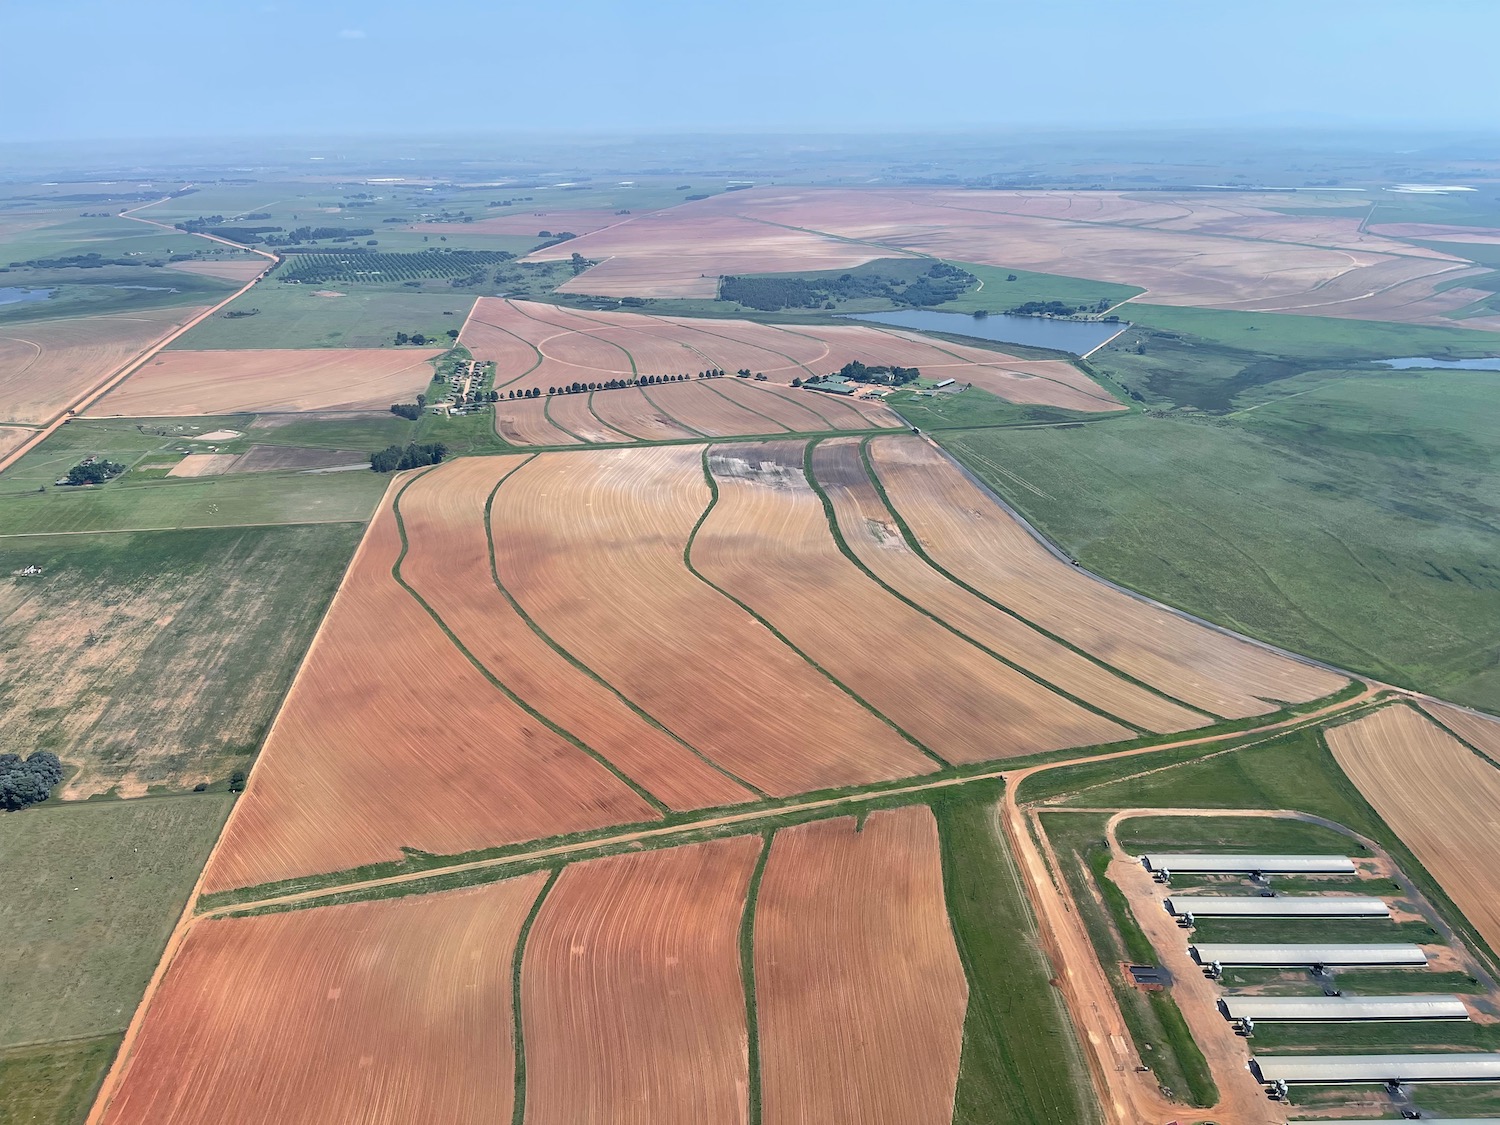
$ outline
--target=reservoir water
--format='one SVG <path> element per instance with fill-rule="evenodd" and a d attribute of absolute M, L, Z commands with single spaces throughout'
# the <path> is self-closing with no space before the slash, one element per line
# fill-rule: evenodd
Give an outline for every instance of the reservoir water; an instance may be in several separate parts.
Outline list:
<path fill-rule="evenodd" d="M 1376 361 L 1384 366 L 1397 369 L 1448 369 L 1500 371 L 1500 357 L 1448 360 L 1426 357 L 1406 357 Z"/>
<path fill-rule="evenodd" d="M 1109 323 L 1097 321 L 1072 321 L 994 313 L 982 319 L 962 313 L 910 309 L 897 311 L 853 314 L 845 314 L 845 318 L 878 323 L 890 326 L 921 331 L 936 331 L 967 336 L 996 342 L 1018 344 L 1051 349 L 1081 355 L 1088 353 L 1128 326 L 1124 323 Z"/>
<path fill-rule="evenodd" d="M 35 302 L 45 300 L 50 297 L 55 290 L 50 288 L 30 289 L 15 287 L 0 287 L 0 305 L 6 305 L 27 302 Z"/>

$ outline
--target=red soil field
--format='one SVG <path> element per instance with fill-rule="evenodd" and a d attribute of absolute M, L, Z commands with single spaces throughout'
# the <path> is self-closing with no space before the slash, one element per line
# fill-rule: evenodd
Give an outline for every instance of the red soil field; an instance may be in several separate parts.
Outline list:
<path fill-rule="evenodd" d="M 949 763 L 971 763 L 1074 746 L 1100 744 L 1132 737 L 1129 730 L 1070 702 L 996 660 L 881 589 L 838 552 L 823 507 L 802 473 L 802 442 L 715 447 L 709 461 L 719 485 L 719 499 L 697 537 L 691 558 L 707 577 L 761 614 L 814 660 Z"/>
<path fill-rule="evenodd" d="M 1426 700 L 1423 706 L 1432 716 L 1462 739 L 1495 761 L 1500 765 L 1500 719 L 1486 716 L 1457 707 Z"/>
<path fill-rule="evenodd" d="M 730 1125 L 748 1118 L 747 1027 L 737 939 L 749 880 L 762 845 L 758 837 L 735 838 L 582 862 L 567 867 L 547 897 L 528 938 L 524 958 L 521 1001 L 527 1071 L 525 1121 L 529 1125 L 571 1125 L 606 1121 L 619 1125 Z"/>
<path fill-rule="evenodd" d="M 159 417 L 266 411 L 293 412 L 324 410 L 385 410 L 393 402 L 410 401 L 429 384 L 433 370 L 427 361 L 441 353 L 436 349 L 317 349 L 218 350 L 214 351 L 165 350 L 85 412 L 92 416 Z"/>
<path fill-rule="evenodd" d="M 547 875 L 541 872 L 512 880 L 454 891 L 243 918 L 206 920 L 193 928 L 155 995 L 122 1081 L 103 1118 L 108 1125 L 321 1125 L 332 1122 L 398 1125 L 437 1122 L 478 1125 L 510 1120 L 513 1098 L 512 957 L 519 930 Z"/>
<path fill-rule="evenodd" d="M 544 398 L 501 400 L 495 407 L 497 433 L 506 441 L 515 446 L 579 444 L 579 439 L 557 427 L 548 418 L 549 399 Z"/>
<path fill-rule="evenodd" d="M 518 457 L 472 458 L 446 464 L 412 482 L 397 501 L 410 545 L 400 571 L 480 661 L 515 693 L 611 762 L 670 807 L 683 810 L 750 800 L 753 794 L 693 755 L 691 751 L 635 714 L 610 691 L 581 672 L 545 643 L 510 606 L 492 580 L 484 519 L 486 499 L 506 475 L 526 460 Z"/>
<path fill-rule="evenodd" d="M 588 756 L 519 709 L 477 671 L 422 608 L 390 575 L 402 547 L 388 496 L 379 509 L 282 709 L 204 875 L 204 893 L 401 858 L 403 845 L 444 854 L 656 817 L 653 808 Z"/>
<path fill-rule="evenodd" d="M 167 263 L 168 268 L 230 280 L 243 284 L 248 282 L 270 268 L 274 264 L 265 258 L 258 256 L 251 258 L 219 260 L 203 260 L 175 261 Z"/>
<path fill-rule="evenodd" d="M 820 1125 L 827 1122 L 944 1124 L 952 1119 L 968 990 L 948 922 L 935 820 L 925 805 L 871 812 L 858 831 L 852 818 L 819 821 L 781 830 L 775 835 L 757 899 L 754 942 L 763 1117 L 766 1125 Z"/>
<path fill-rule="evenodd" d="M 957 577 L 1036 624 L 1064 638 L 1098 658 L 1181 701 L 1230 719 L 1274 711 L 1279 702 L 1305 702 L 1336 691 L 1347 682 L 1340 676 L 1189 621 L 1112 588 L 1054 557 L 1002 508 L 963 475 L 953 462 L 921 438 L 904 435 L 878 438 L 870 444 L 871 459 L 896 513 L 904 518 L 929 555 Z"/>
<path fill-rule="evenodd" d="M 201 306 L 142 310 L 129 315 L 78 317 L 16 323 L 0 327 L 0 421 L 37 423 L 49 420 L 86 391 L 152 344 L 203 310 Z"/>
<path fill-rule="evenodd" d="M 728 600 L 692 575 L 683 565 L 683 547 L 711 497 L 702 475 L 699 447 L 654 447 L 625 450 L 543 454 L 511 475 L 496 495 L 492 513 L 498 574 L 522 606 L 554 639 L 666 726 L 732 774 L 774 795 L 922 774 L 934 765 Z"/>
<path fill-rule="evenodd" d="M 651 405 L 640 388 L 633 387 L 599 392 L 593 395 L 590 400 L 592 412 L 609 427 L 626 432 L 644 440 L 665 440 L 691 438 L 697 435 L 673 421 L 665 414 Z"/>
<path fill-rule="evenodd" d="M 1122 719 L 1156 732 L 1177 732 L 1206 724 L 1208 719 L 1134 685 L 1051 640 L 946 579 L 911 550 L 868 477 L 859 454 L 858 439 L 831 439 L 816 446 L 813 458 L 813 474 L 830 498 L 847 545 L 865 565 L 885 582 L 962 632 L 1057 686 Z"/>

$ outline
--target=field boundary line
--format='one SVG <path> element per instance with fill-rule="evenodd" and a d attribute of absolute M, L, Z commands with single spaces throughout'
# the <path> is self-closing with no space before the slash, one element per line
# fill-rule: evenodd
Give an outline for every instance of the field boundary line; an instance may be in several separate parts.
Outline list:
<path fill-rule="evenodd" d="M 558 423 L 550 414 L 550 402 L 554 396 L 549 395 L 542 397 L 544 417 L 548 423 L 561 432 L 576 439 L 576 441 L 586 446 L 592 444 L 582 437 Z M 495 416 L 498 420 L 498 410 Z"/>
<path fill-rule="evenodd" d="M 803 473 L 813 491 L 821 501 L 833 540 L 842 554 L 868 578 L 892 596 L 998 662 L 1069 702 L 1133 731 L 1138 736 L 1161 734 L 1115 715 L 1059 686 L 970 636 L 878 576 L 864 564 L 852 550 L 838 522 L 836 511 L 823 485 L 816 478 L 812 465 L 814 449 L 826 439 L 819 438 L 808 442 L 804 456 Z"/>
<path fill-rule="evenodd" d="M 638 782 L 631 778 L 604 756 L 520 697 L 468 649 L 457 635 L 414 587 L 409 584 L 401 573 L 401 566 L 408 552 L 409 543 L 399 505 L 401 497 L 411 485 L 435 469 L 428 469 L 405 482 L 392 501 L 392 511 L 403 548 L 391 569 L 391 576 L 422 608 L 434 621 L 450 641 L 478 672 L 513 703 L 560 738 L 574 746 L 604 768 L 660 814 L 665 815 L 671 811 L 668 806 Z"/>
<path fill-rule="evenodd" d="M 792 428 L 761 412 L 745 404 L 737 402 L 717 389 L 709 385 L 714 380 L 703 380 L 710 391 L 731 404 L 766 420 L 779 427 L 786 434 L 793 434 L 797 433 Z"/>
<path fill-rule="evenodd" d="M 869 444 L 878 435 L 874 435 L 861 441 L 861 457 L 867 474 L 880 498 L 890 512 L 907 545 L 931 567 L 951 582 L 1054 642 L 1137 687 L 1186 709 L 1214 720 L 1225 721 L 1225 717 L 1185 702 L 1154 686 L 1131 675 L 1025 617 L 1017 611 L 980 591 L 944 567 L 930 556 L 886 491 L 869 455 Z M 971 482 L 977 479 L 944 449 L 951 462 L 960 467 Z M 1054 556 L 1071 564 L 1070 560 L 1049 545 L 1049 550 Z M 1001 507 L 1006 514 L 1014 516 L 1014 509 L 1002 503 Z M 996 494 L 986 487 L 983 492 L 993 498 Z"/>
<path fill-rule="evenodd" d="M 741 982 L 744 999 L 747 1036 L 747 1125 L 761 1125 L 763 1117 L 762 1083 L 755 964 L 754 927 L 761 884 L 774 841 L 775 829 L 769 829 L 762 833 L 762 847 L 748 882 L 738 938 Z"/>
<path fill-rule="evenodd" d="M 637 442 L 643 440 L 639 435 L 631 434 L 608 422 L 593 408 L 593 399 L 598 390 L 591 390 L 587 392 L 586 407 L 589 413 L 605 428 L 621 435 L 631 442 Z"/>
<path fill-rule="evenodd" d="M 711 494 L 709 503 L 695 524 L 684 547 L 683 560 L 686 567 L 695 577 L 740 608 L 804 661 L 872 715 L 887 725 L 912 746 L 941 767 L 950 767 L 955 765 L 943 758 L 846 685 L 789 639 L 768 620 L 743 602 L 707 578 L 692 565 L 691 552 L 698 533 L 717 505 L 720 493 L 710 468 L 709 457 L 711 446 L 704 445 L 701 456 L 702 471 Z"/>
<path fill-rule="evenodd" d="M 650 406 L 672 422 L 690 433 L 707 440 L 714 440 L 711 436 L 679 419 L 657 403 L 652 399 L 646 386 L 637 382 L 643 396 Z"/>
<path fill-rule="evenodd" d="M 554 651 L 583 674 L 609 691 L 641 720 L 659 730 L 714 770 L 743 788 L 763 799 L 769 799 L 770 795 L 716 762 L 642 708 L 575 654 L 553 638 L 524 608 L 498 575 L 492 524 L 493 503 L 501 487 L 514 475 L 541 455 L 533 454 L 499 480 L 487 498 L 484 510 L 484 522 L 492 581 L 514 611 L 528 627 Z"/>
<path fill-rule="evenodd" d="M 563 869 L 561 865 L 549 871 L 548 877 L 534 899 L 518 934 L 513 955 L 512 970 L 512 1026 L 514 1059 L 513 1068 L 513 1094 L 512 1125 L 523 1125 L 525 1112 L 527 1067 L 522 1006 L 522 976 L 524 968 L 524 952 L 532 929 L 551 891 L 561 875 Z"/>

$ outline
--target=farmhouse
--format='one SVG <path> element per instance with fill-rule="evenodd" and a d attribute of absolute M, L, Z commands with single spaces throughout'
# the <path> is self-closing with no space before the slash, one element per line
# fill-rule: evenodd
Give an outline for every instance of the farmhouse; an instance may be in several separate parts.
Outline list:
<path fill-rule="evenodd" d="M 1265 1082 L 1346 1084 L 1367 1083 L 1397 1083 L 1421 1081 L 1500 1081 L 1500 1053 L 1443 1053 L 1439 1054 L 1289 1056 L 1258 1056 L 1251 1061 L 1252 1070 Z"/>
<path fill-rule="evenodd" d="M 1333 996 L 1226 996 L 1220 1002 L 1221 1011 L 1231 1020 L 1272 1021 L 1467 1020 L 1471 1017 L 1463 1001 L 1455 995 L 1413 995 L 1370 997 Z"/>
<path fill-rule="evenodd" d="M 1354 875 L 1356 871 L 1354 863 L 1347 857 L 1331 855 L 1295 855 L 1216 853 L 1168 853 L 1156 852 L 1141 856 L 1142 864 L 1150 871 L 1164 873 L 1206 873 L 1251 875 L 1266 874 L 1335 874 Z"/>
<path fill-rule="evenodd" d="M 1347 944 L 1284 944 L 1198 943 L 1188 948 L 1197 963 L 1206 965 L 1302 966 L 1409 965 L 1426 966 L 1426 955 L 1419 945 L 1400 943 Z"/>
<path fill-rule="evenodd" d="M 1385 902 L 1378 898 L 1355 896 L 1231 896 L 1179 895 L 1167 898 L 1164 902 L 1169 913 L 1180 916 L 1223 917 L 1234 916 L 1275 917 L 1388 917 L 1390 912 Z"/>

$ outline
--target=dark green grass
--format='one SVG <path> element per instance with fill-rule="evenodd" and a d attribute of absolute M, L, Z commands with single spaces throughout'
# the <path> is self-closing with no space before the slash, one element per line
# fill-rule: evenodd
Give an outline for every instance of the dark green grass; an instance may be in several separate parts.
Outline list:
<path fill-rule="evenodd" d="M 0 1051 L 0 1125 L 77 1125 L 84 1120 L 120 1040 L 117 1034 Z"/>
<path fill-rule="evenodd" d="M 954 261 L 950 263 L 970 272 L 983 283 L 981 287 L 972 287 L 958 298 L 936 307 L 944 311 L 969 312 L 982 309 L 994 313 L 1001 313 L 1030 301 L 1057 301 L 1074 306 L 1106 300 L 1114 305 L 1144 291 L 1136 287 L 1067 276 L 1031 272 L 1023 270 Z M 1125 320 L 1133 319 L 1133 305 L 1115 311 Z"/>
<path fill-rule="evenodd" d="M 1492 1083 L 1425 1083 L 1411 1087 L 1413 1101 L 1426 1115 L 1500 1117 L 1500 1086 Z"/>
<path fill-rule="evenodd" d="M 1257 1022 L 1251 1045 L 1255 1053 L 1418 1053 L 1431 1050 L 1500 1051 L 1500 1026 L 1469 1021 L 1409 1021 L 1334 1022 Z"/>
<path fill-rule="evenodd" d="M 16 270 L 0 275 L 0 285 L 55 289 L 53 295 L 44 301 L 24 302 L 0 306 L 0 328 L 19 331 L 20 325 L 58 318 L 97 315 L 127 315 L 136 311 L 177 306 L 210 305 L 221 301 L 241 287 L 238 283 L 181 270 L 138 267 L 110 267 L 97 269 Z"/>
<path fill-rule="evenodd" d="M 390 413 L 351 413 L 353 414 L 261 415 L 245 431 L 244 443 L 376 452 L 392 444 L 403 444 L 414 439 L 416 423 Z"/>
<path fill-rule="evenodd" d="M 1500 522 L 1500 412 L 1491 409 L 1491 380 L 1472 372 L 1364 373 L 1305 387 L 1307 393 L 1216 422 L 1138 414 L 1080 427 L 939 432 L 941 441 L 1068 553 L 1093 571 L 1194 613 L 1300 653 L 1489 710 L 1500 710 L 1500 565 L 1494 548 Z M 1010 473 L 1033 486 L 1018 488 Z"/>
<path fill-rule="evenodd" d="M 1123 894 L 1101 873 L 1109 861 L 1103 833 L 1105 815 L 1043 815 L 1044 829 L 1058 854 L 1063 876 L 1144 1063 L 1151 1067 L 1157 1079 L 1179 1099 L 1200 1106 L 1213 1104 L 1219 1096 L 1210 1069 L 1169 991 L 1144 992 L 1129 986 L 1117 966 L 1121 960 L 1156 962 L 1154 949 L 1132 915 Z"/>
<path fill-rule="evenodd" d="M 999 786 L 979 783 L 932 801 L 941 836 L 945 890 L 954 936 L 970 987 L 954 1113 L 955 1125 L 978 1125 L 999 1121 L 1020 1123 L 1089 1122 L 1098 1118 L 1089 1076 L 1059 991 L 1050 983 L 1054 971 L 1039 946 L 1035 920 L 994 815 Z"/>
<path fill-rule="evenodd" d="M 1347 835 L 1320 825 L 1293 820 L 1252 817 L 1146 817 L 1123 820 L 1117 830 L 1117 839 L 1127 851 L 1138 854 L 1152 849 L 1177 852 L 1203 850 L 1273 854 L 1310 854 L 1359 855 L 1366 849 Z M 1281 887 L 1286 881 L 1278 876 L 1275 883 Z"/>
<path fill-rule="evenodd" d="M 0 817 L 0 853 L 6 857 L 6 894 L 0 898 L 0 947 L 8 951 L 0 967 L 0 1047 L 122 1032 L 132 1016 L 165 942 L 230 807 L 230 798 L 217 794 L 194 795 L 41 807 Z"/>
<path fill-rule="evenodd" d="M 910 423 L 923 430 L 1001 427 L 1099 421 L 1099 416 L 1054 407 L 1011 403 L 972 387 L 956 393 L 920 395 L 910 391 L 897 391 L 885 401 Z"/>
<path fill-rule="evenodd" d="M 1440 943 L 1442 939 L 1435 929 L 1422 922 L 1395 922 L 1382 918 L 1229 918 L 1197 917 L 1193 940 L 1210 943 L 1315 944 L 1321 942 L 1344 943 Z M 1376 888 L 1372 893 L 1379 894 L 1382 888 Z"/>
<path fill-rule="evenodd" d="M 1426 968 L 1407 968 L 1341 969 L 1333 970 L 1336 987 L 1352 996 L 1365 995 L 1372 996 L 1438 993 L 1481 994 L 1485 988 L 1476 978 L 1459 971 L 1436 972 Z M 1324 984 L 1306 971 L 1247 966 L 1225 968 L 1223 980 L 1226 989 L 1256 988 L 1266 995 L 1293 996 L 1318 996 L 1324 994 Z"/>
<path fill-rule="evenodd" d="M 447 342 L 446 331 L 460 329 L 475 299 L 475 291 L 451 288 L 445 283 L 425 283 L 429 288 L 358 286 L 338 284 L 300 286 L 265 280 L 214 316 L 207 319 L 170 345 L 178 349 L 301 348 L 324 347 L 393 347 L 395 332 L 420 333 Z M 260 309 L 255 316 L 228 318 L 226 312 Z M 340 297 L 317 297 L 316 292 L 323 289 L 345 293 Z"/>

